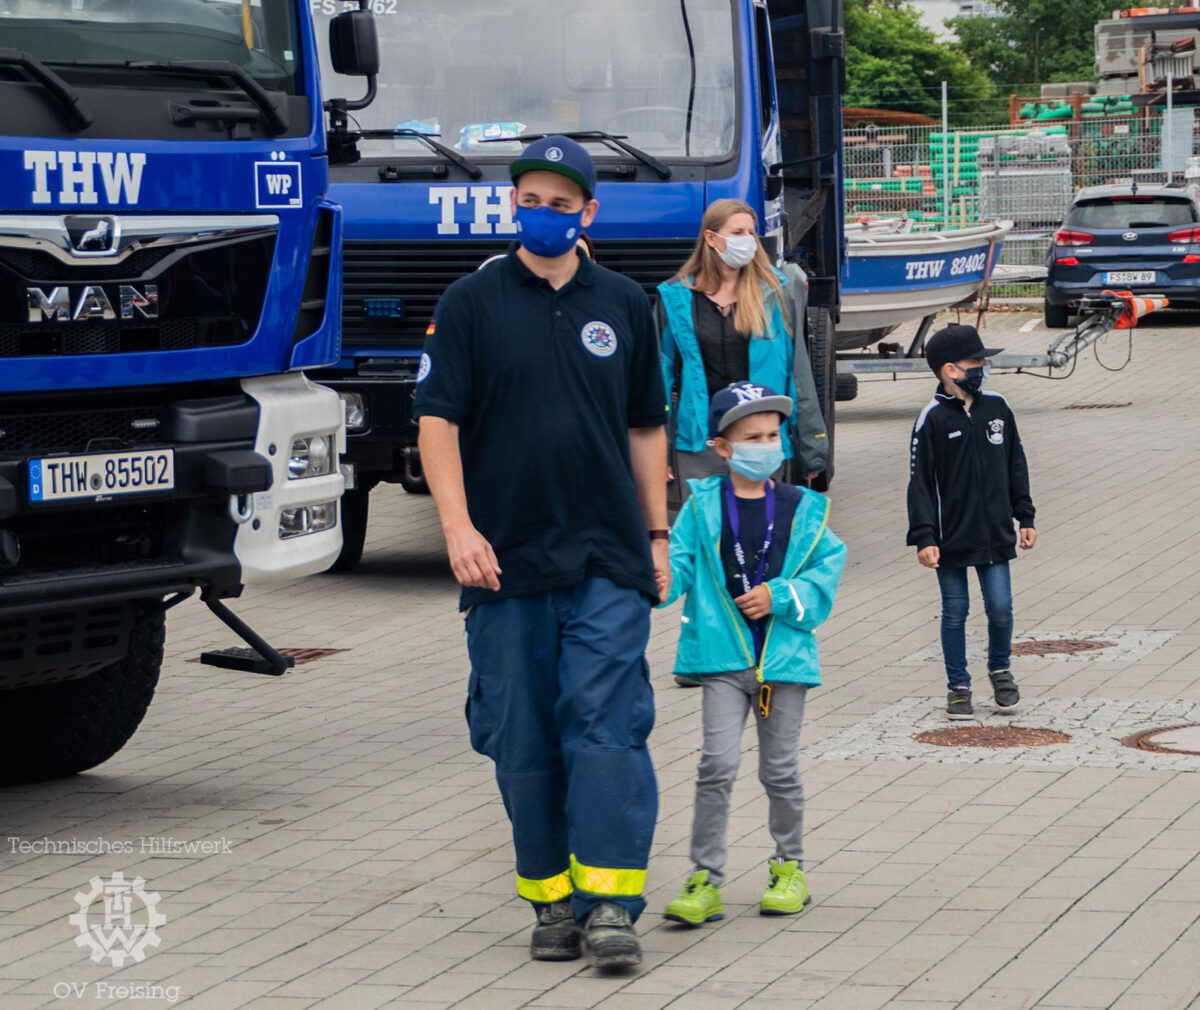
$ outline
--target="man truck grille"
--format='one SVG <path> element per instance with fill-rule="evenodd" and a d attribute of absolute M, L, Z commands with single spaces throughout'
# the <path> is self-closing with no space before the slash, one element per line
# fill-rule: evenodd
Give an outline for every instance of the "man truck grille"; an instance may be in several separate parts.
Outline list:
<path fill-rule="evenodd" d="M 421 346 L 439 296 L 453 281 L 476 270 L 488 257 L 507 252 L 509 241 L 473 241 L 433 240 L 412 242 L 346 241 L 344 248 L 343 342 L 347 347 L 394 346 Z M 675 274 L 691 252 L 694 239 L 637 240 L 597 240 L 597 262 L 638 282 L 652 296 L 657 285 Z M 399 314 L 371 316 L 372 306 L 379 304 L 399 306 Z"/>

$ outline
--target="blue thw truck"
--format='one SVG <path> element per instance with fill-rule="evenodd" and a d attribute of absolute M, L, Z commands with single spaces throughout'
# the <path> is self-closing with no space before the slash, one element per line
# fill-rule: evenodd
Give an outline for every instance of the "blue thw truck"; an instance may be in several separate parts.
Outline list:
<path fill-rule="evenodd" d="M 601 213 L 591 233 L 601 263 L 640 281 L 649 294 L 683 264 L 696 238 L 706 205 L 724 196 L 744 199 L 757 210 L 764 240 L 779 263 L 798 263 L 809 281 L 808 351 L 832 440 L 836 376 L 832 327 L 836 319 L 843 248 L 841 177 L 841 99 L 845 86 L 842 0 L 495 0 L 370 0 L 378 25 L 383 68 L 373 102 L 355 111 L 331 116 L 329 193 L 345 210 L 342 356 L 334 368 L 316 373 L 347 400 L 348 450 L 358 484 L 344 499 L 345 545 L 338 567 L 352 568 L 361 555 L 371 488 L 382 482 L 398 482 L 411 492 L 425 491 L 410 408 L 424 337 L 440 292 L 515 240 L 507 166 L 529 136 L 565 133 L 586 143 L 598 161 Z M 318 24 L 355 5 L 344 0 L 309 0 Z M 326 58 L 326 86 L 340 80 Z"/>
<path fill-rule="evenodd" d="M 302 371 L 337 360 L 340 320 L 340 209 L 327 199 L 326 135 L 313 21 L 304 0 L 3 0 L 0 4 L 0 782 L 29 781 L 79 772 L 109 758 L 134 734 L 152 698 L 163 657 L 166 610 L 199 591 L 210 608 L 253 647 L 266 672 L 281 673 L 288 662 L 225 607 L 247 585 L 267 584 L 323 571 L 339 554 L 344 410 L 337 394 L 310 381 Z M 335 25 L 335 51 L 353 53 L 355 35 L 373 41 L 368 14 L 354 14 Z"/>

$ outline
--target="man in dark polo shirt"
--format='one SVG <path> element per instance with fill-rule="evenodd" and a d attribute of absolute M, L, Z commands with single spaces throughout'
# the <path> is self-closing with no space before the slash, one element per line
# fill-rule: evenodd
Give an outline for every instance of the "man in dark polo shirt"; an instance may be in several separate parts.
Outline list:
<path fill-rule="evenodd" d="M 416 401 L 423 468 L 438 508 L 454 574 L 461 584 L 471 666 L 467 710 L 472 746 L 495 761 L 497 781 L 513 828 L 518 893 L 534 905 L 537 917 L 530 950 L 535 960 L 570 960 L 586 948 L 599 968 L 638 964 L 642 954 L 633 924 L 644 908 L 642 892 L 657 810 L 657 787 L 646 744 L 655 714 L 645 657 L 651 611 L 669 577 L 666 501 L 666 402 L 650 305 L 639 286 L 578 254 L 575 243 L 597 214 L 595 167 L 585 148 L 564 137 L 551 137 L 531 144 L 511 167 L 519 241 L 503 259 L 451 285 L 439 303 L 422 358 Z"/>

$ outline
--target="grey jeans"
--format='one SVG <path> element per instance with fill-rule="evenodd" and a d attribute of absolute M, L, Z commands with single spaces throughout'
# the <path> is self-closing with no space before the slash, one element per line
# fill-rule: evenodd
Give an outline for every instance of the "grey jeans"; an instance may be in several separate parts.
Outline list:
<path fill-rule="evenodd" d="M 722 886 L 727 852 L 726 836 L 731 793 L 741 759 L 741 740 L 748 711 L 754 711 L 759 745 L 759 778 L 769 798 L 769 829 L 776 845 L 776 858 L 798 861 L 803 868 L 803 829 L 804 797 L 798 754 L 807 687 L 801 684 L 773 683 L 769 717 L 764 719 L 758 709 L 759 684 L 754 668 L 734 673 L 703 675 L 703 746 L 696 787 L 691 857 L 697 870 L 708 870 L 710 884 Z"/>

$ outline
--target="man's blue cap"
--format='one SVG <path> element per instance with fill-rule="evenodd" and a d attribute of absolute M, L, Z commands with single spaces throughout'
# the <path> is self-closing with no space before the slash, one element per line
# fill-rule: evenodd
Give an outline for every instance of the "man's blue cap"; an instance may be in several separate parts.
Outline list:
<path fill-rule="evenodd" d="M 710 402 L 709 419 L 709 438 L 715 438 L 741 418 L 757 413 L 778 412 L 785 420 L 791 416 L 794 402 L 788 396 L 777 394 L 767 386 L 746 381 L 731 384 L 715 393 Z"/>
<path fill-rule="evenodd" d="M 522 174 L 532 171 L 547 171 L 559 174 L 574 181 L 582 188 L 587 199 L 591 199 L 596 191 L 597 175 L 593 158 L 583 145 L 567 137 L 555 135 L 543 138 L 529 144 L 521 155 L 510 166 L 511 177 L 515 182 Z"/>

